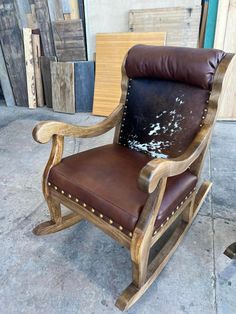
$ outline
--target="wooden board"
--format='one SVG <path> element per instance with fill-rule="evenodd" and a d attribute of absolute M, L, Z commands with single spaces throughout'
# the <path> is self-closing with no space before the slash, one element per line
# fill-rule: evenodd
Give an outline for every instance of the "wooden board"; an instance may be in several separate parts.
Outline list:
<path fill-rule="evenodd" d="M 48 6 L 47 0 L 34 0 L 35 6 L 35 11 L 37 19 L 38 26 L 40 30 L 41 37 L 43 48 L 43 49 L 45 56 L 50 57 L 55 56 L 55 50 L 53 38 L 52 28 L 51 23 Z"/>
<path fill-rule="evenodd" d="M 198 47 L 201 48 L 203 48 L 204 44 L 204 40 L 206 27 L 208 11 L 208 1 L 205 1 L 203 2 L 202 13 L 200 26 L 199 39 L 199 43 Z"/>
<path fill-rule="evenodd" d="M 210 2 L 209 0 L 209 5 L 206 27 L 205 33 L 204 44 L 204 48 L 213 48 L 214 42 L 215 31 L 217 14 L 218 4 L 218 0 L 211 0 Z"/>
<path fill-rule="evenodd" d="M 218 9 L 216 28 L 215 36 L 214 47 L 215 48 L 221 49 L 227 52 L 236 53 L 236 15 L 236 0 L 219 0 Z M 218 119 L 225 120 L 236 120 L 236 92 L 235 88 L 236 84 L 236 62 L 235 58 L 230 65 L 225 78 L 223 93 L 221 97 Z"/>
<path fill-rule="evenodd" d="M 27 106 L 28 104 L 27 95 L 26 76 L 24 56 L 24 49 L 21 31 L 18 24 L 16 8 L 14 3 L 10 0 L 0 0 L 0 41 L 5 62 L 16 104 L 16 105 L 21 106 Z"/>
<path fill-rule="evenodd" d="M 43 85 L 45 101 L 47 107 L 52 108 L 52 91 L 51 74 L 50 61 L 56 61 L 56 57 L 52 57 L 50 58 L 43 56 L 42 55 L 39 59 L 41 72 L 42 73 Z"/>
<path fill-rule="evenodd" d="M 93 103 L 94 87 L 95 65 L 93 61 L 79 61 L 81 62 L 77 62 L 74 64 L 75 70 L 74 68 L 75 74 L 75 102 L 76 112 L 91 112 Z"/>
<path fill-rule="evenodd" d="M 78 0 L 69 0 L 70 4 L 70 7 L 71 19 L 80 19 L 79 6 Z"/>
<path fill-rule="evenodd" d="M 101 34 L 97 34 L 96 39 L 96 70 L 95 87 L 93 109 L 93 114 L 107 116 L 118 106 L 121 94 L 121 68 L 123 60 L 129 48 L 137 44 L 164 45 L 166 34 L 162 33 L 151 32 L 149 33 L 119 33 Z"/>
<path fill-rule="evenodd" d="M 85 49 L 84 36 L 82 22 L 79 18 L 76 20 L 68 20 L 58 21 L 53 23 L 54 40 L 55 42 L 56 54 L 58 58 L 58 61 L 71 61 L 86 60 Z"/>
<path fill-rule="evenodd" d="M 29 28 L 23 28 L 23 39 L 24 43 L 25 59 L 26 73 L 27 87 L 28 101 L 28 105 L 30 109 L 34 109 L 37 107 L 36 96 L 35 76 L 34 67 L 33 49 L 32 42 L 32 30 Z"/>
<path fill-rule="evenodd" d="M 37 105 L 40 107 L 44 106 L 44 102 L 43 87 L 41 72 L 39 61 L 39 57 L 41 56 L 40 39 L 40 36 L 37 34 L 32 34 L 32 43 L 33 49 L 34 69 L 35 75 L 36 91 Z"/>
<path fill-rule="evenodd" d="M 71 113 L 75 113 L 75 105 L 74 82 L 74 62 L 55 62 L 51 61 L 51 69 L 52 91 L 52 98 L 53 110 L 58 112 Z"/>
<path fill-rule="evenodd" d="M 5 101 L 7 106 L 10 107 L 15 106 L 15 101 L 11 85 L 8 74 L 7 69 L 5 63 L 4 57 L 3 55 L 1 45 L 0 47 L 0 83 Z"/>
<path fill-rule="evenodd" d="M 172 46 L 176 46 L 197 47 L 198 41 L 198 36 L 200 20 L 201 12 L 201 6 L 196 6 L 187 8 L 181 7 L 159 8 L 153 9 L 135 10 L 131 10 L 129 14 L 129 27 L 130 31 L 135 32 L 167 32 L 166 44 Z"/>
<path fill-rule="evenodd" d="M 48 3 L 48 5 L 50 16 L 51 21 L 62 20 L 64 19 L 63 14 L 62 5 L 61 0 L 55 0 L 51 1 L 49 0 Z"/>

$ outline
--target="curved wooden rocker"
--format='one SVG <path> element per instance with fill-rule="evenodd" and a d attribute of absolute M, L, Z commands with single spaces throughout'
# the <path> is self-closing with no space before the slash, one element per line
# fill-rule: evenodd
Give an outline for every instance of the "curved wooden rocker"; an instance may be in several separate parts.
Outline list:
<path fill-rule="evenodd" d="M 233 243 L 229 246 L 228 246 L 224 252 L 225 255 L 231 259 L 235 259 L 236 261 L 236 242 L 234 243 Z"/>
<path fill-rule="evenodd" d="M 197 214 L 211 186 L 211 182 L 200 183 L 200 174 L 215 122 L 219 98 L 225 73 L 233 55 L 217 50 L 165 47 L 140 46 L 132 47 L 122 65 L 122 94 L 119 106 L 108 118 L 95 126 L 83 127 L 52 121 L 39 123 L 33 131 L 33 138 L 40 143 L 45 143 L 52 139 L 52 151 L 43 176 L 43 191 L 51 216 L 51 220 L 41 224 L 34 229 L 34 233 L 38 235 L 47 234 L 65 229 L 84 219 L 91 222 L 130 250 L 132 263 L 132 282 L 117 299 L 116 306 L 121 310 L 127 309 L 138 300 L 158 276 L 185 235 Z M 114 144 L 108 145 L 62 159 L 64 136 L 80 137 L 93 137 L 104 133 L 115 127 Z M 71 209 L 72 213 L 62 218 L 60 207 L 61 203 Z M 159 246 L 159 253 L 150 261 L 150 250 L 155 245 Z"/>

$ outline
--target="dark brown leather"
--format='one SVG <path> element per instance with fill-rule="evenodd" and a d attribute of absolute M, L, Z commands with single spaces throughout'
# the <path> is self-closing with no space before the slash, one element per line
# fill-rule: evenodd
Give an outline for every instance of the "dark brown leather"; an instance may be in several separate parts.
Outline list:
<path fill-rule="evenodd" d="M 68 157 L 64 158 L 60 163 L 51 169 L 48 180 L 52 184 L 52 188 L 57 185 L 59 194 L 63 190 L 65 195 L 72 194 L 72 199 L 78 198 L 85 203 L 123 227 L 127 230 L 133 231 L 148 196 L 138 188 L 137 181 L 140 171 L 151 158 L 141 153 L 137 152 L 116 144 L 112 144 L 97 148 Z M 188 171 L 179 176 L 173 177 L 168 179 L 167 188 L 165 194 L 157 220 L 157 226 L 161 224 L 166 218 L 195 186 L 197 178 Z"/>
<path fill-rule="evenodd" d="M 129 50 L 125 66 L 126 71 L 128 78 L 152 78 L 177 81 L 196 86 L 209 90 L 212 86 L 214 74 L 219 63 L 225 55 L 223 51 L 215 49 L 209 49 L 178 47 L 138 45 Z"/>
<path fill-rule="evenodd" d="M 129 89 L 126 101 L 126 106 L 124 111 L 119 141 L 123 145 L 132 149 L 148 154 L 153 157 L 176 157 L 182 154 L 192 141 L 199 130 L 202 123 L 202 119 L 206 114 L 207 103 L 209 96 L 209 91 L 193 86 L 178 82 L 168 81 L 153 79 L 134 79 L 129 82 Z"/>

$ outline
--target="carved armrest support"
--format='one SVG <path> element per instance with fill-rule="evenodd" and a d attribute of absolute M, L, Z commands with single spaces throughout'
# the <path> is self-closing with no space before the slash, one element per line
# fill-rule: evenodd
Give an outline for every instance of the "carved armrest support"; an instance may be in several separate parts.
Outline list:
<path fill-rule="evenodd" d="M 79 126 L 65 123 L 56 121 L 45 121 L 41 122 L 34 128 L 33 133 L 33 139 L 39 143 L 47 143 L 51 139 L 53 135 L 56 135 L 64 137 L 66 136 L 77 137 L 91 137 L 98 136 L 108 131 L 118 124 L 121 120 L 122 114 L 122 110 L 123 112 L 122 106 L 118 106 L 110 116 L 101 122 L 95 125 L 91 126 Z"/>
<path fill-rule="evenodd" d="M 183 173 L 199 156 L 203 151 L 208 143 L 208 140 L 211 134 L 211 128 L 205 125 L 197 135 L 186 151 L 180 156 L 176 158 L 168 159 L 163 159 L 157 158 L 152 160 L 145 165 L 142 169 L 139 176 L 138 181 L 139 187 L 144 191 L 148 193 L 152 193 L 155 189 L 157 185 L 161 178 L 164 178 L 177 175 Z"/>

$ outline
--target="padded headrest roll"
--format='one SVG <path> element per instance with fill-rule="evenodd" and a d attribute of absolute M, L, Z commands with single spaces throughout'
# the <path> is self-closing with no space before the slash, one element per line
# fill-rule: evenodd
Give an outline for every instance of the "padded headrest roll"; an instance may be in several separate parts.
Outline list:
<path fill-rule="evenodd" d="M 125 65 L 126 73 L 129 78 L 152 78 L 177 81 L 207 89 L 211 89 L 215 72 L 218 65 L 225 55 L 223 51 L 215 49 L 192 48 L 160 46 L 136 45 L 129 50 Z"/>

